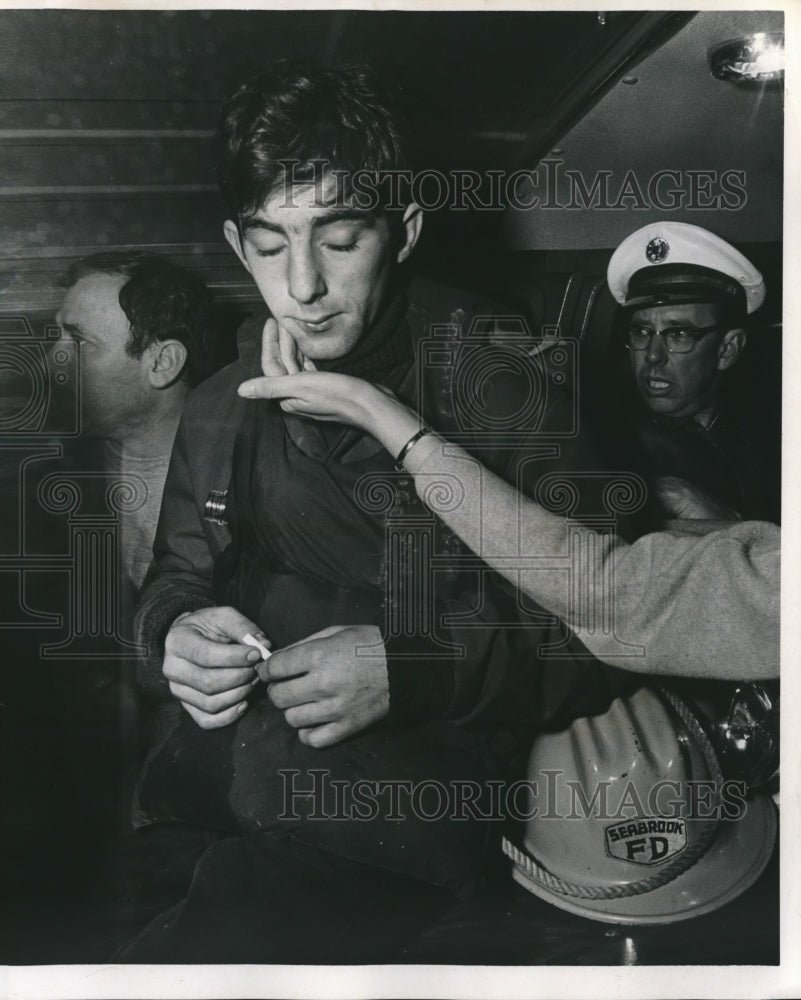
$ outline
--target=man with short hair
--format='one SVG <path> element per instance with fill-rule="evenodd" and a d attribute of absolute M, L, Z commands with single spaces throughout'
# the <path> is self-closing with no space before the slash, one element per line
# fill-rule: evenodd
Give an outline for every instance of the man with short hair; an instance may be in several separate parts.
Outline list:
<path fill-rule="evenodd" d="M 752 415 L 745 415 L 725 397 L 725 378 L 744 353 L 750 316 L 763 304 L 766 289 L 760 272 L 735 248 L 706 229 L 682 223 L 662 222 L 647 225 L 629 236 L 615 251 L 608 266 L 608 286 L 622 310 L 622 323 L 639 407 L 622 417 L 621 438 L 631 443 L 628 453 L 621 449 L 620 461 L 645 476 L 652 487 L 650 515 L 656 521 L 668 518 L 729 520 L 735 518 L 778 520 L 778 474 L 767 466 L 765 446 L 756 444 Z"/>
<path fill-rule="evenodd" d="M 68 640 L 41 629 L 4 632 L 8 751 L 9 834 L 16 863 L 10 895 L 15 899 L 22 953 L 31 961 L 73 960 L 61 929 L 69 922 L 82 960 L 104 957 L 102 940 L 110 922 L 102 916 L 91 931 L 101 939 L 77 941 L 91 925 L 85 903 L 106 879 L 105 862 L 122 829 L 130 828 L 130 799 L 149 729 L 159 728 L 156 709 L 138 699 L 133 673 L 132 620 L 141 585 L 152 558 L 152 546 L 173 439 L 189 389 L 214 368 L 214 324 L 210 294 L 199 276 L 165 258 L 141 251 L 108 251 L 75 260 L 60 283 L 66 292 L 55 319 L 62 332 L 52 351 L 77 350 L 80 434 L 59 456 L 31 463 L 27 480 L 26 551 L 37 554 L 25 576 L 25 600 L 39 612 L 61 617 Z M 78 517 L 72 521 L 87 530 L 70 538 L 62 517 L 43 507 L 38 488 L 50 480 L 75 493 Z M 57 558 L 73 572 L 36 572 L 41 555 Z M 53 414 L 63 401 L 76 414 L 72 385 L 69 400 L 54 400 Z M 59 914 L 59 930 L 47 923 L 41 914 Z M 79 634 L 86 623 L 85 645 L 70 644 Z M 56 647 L 56 657 L 41 653 L 45 643 Z M 116 553 L 109 547 L 116 526 Z"/>
<path fill-rule="evenodd" d="M 173 441 L 188 391 L 214 369 L 214 336 L 211 297 L 201 277 L 163 257 L 140 251 L 111 251 L 90 255 L 74 262 L 59 283 L 67 290 L 55 320 L 61 329 L 61 338 L 79 345 L 81 429 L 83 440 L 101 440 L 104 445 L 103 466 L 109 474 L 131 475 L 145 485 L 145 494 L 134 510 L 120 514 L 122 535 L 121 550 L 124 568 L 134 588 L 139 589 L 152 558 L 152 545 Z"/>
<path fill-rule="evenodd" d="M 517 596 L 497 575 L 479 569 L 457 539 L 425 512 L 404 477 L 403 458 L 421 436 L 415 434 L 393 464 L 371 436 L 336 423 L 320 424 L 236 392 L 243 381 L 262 375 L 261 351 L 280 327 L 316 367 L 368 377 L 417 405 L 430 425 L 453 433 L 493 469 L 531 493 L 548 472 L 597 468 L 595 454 L 581 433 L 568 432 L 570 403 L 557 392 L 532 400 L 530 373 L 496 350 L 472 322 L 490 309 L 467 294 L 408 277 L 402 269 L 419 239 L 423 216 L 416 203 L 393 201 L 384 180 L 406 167 L 397 126 L 374 82 L 362 69 L 323 70 L 279 67 L 238 91 L 223 113 L 220 180 L 230 208 L 225 237 L 255 281 L 267 309 L 239 330 L 239 359 L 191 396 L 178 433 L 155 546 L 156 563 L 139 610 L 140 636 L 185 712 L 177 728 L 151 756 L 140 782 L 135 820 L 152 831 L 176 821 L 228 835 L 205 849 L 186 899 L 121 957 L 131 961 L 385 960 L 401 942 L 404 886 L 417 885 L 418 900 L 442 899 L 443 887 L 463 896 L 477 883 L 486 840 L 487 782 L 502 782 L 517 754 L 526 754 L 531 725 L 587 712 L 609 689 L 599 664 L 574 661 L 553 618 L 518 607 Z M 446 362 L 423 364 L 425 344 L 439 329 Z M 294 880 L 304 886 L 300 900 L 274 896 Z M 503 435 L 525 413 L 529 422 L 510 445 Z M 451 800 L 453 781 L 470 794 L 466 810 Z M 546 646 L 559 644 L 562 655 L 548 673 Z M 391 895 L 395 908 L 392 921 L 375 920 Z M 350 941 L 339 935 L 346 907 Z M 267 659 L 251 643 L 273 644 Z M 480 390 L 467 391 L 468 369 Z"/>

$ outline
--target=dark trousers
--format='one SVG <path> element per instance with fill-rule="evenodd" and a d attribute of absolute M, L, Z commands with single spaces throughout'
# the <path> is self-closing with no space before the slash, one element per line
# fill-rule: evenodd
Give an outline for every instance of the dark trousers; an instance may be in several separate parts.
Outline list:
<path fill-rule="evenodd" d="M 202 850 L 187 887 L 179 888 L 186 876 L 190 833 L 181 829 L 146 830 L 139 844 L 155 858 L 167 847 L 174 857 L 168 869 L 146 875 L 146 865 L 129 863 L 128 879 L 137 884 L 117 918 L 142 918 L 169 886 L 185 895 L 156 916 L 143 931 L 118 949 L 112 960 L 127 963 L 261 963 L 347 964 L 392 962 L 404 944 L 453 905 L 453 896 L 445 889 L 372 868 L 331 853 L 267 834 L 221 838 L 203 848 L 203 835 L 197 834 L 196 847 Z"/>
<path fill-rule="evenodd" d="M 386 871 L 450 889 L 458 897 L 473 893 L 482 869 L 489 837 L 499 824 L 488 820 L 490 782 L 500 783 L 502 771 L 499 761 L 479 736 L 439 722 L 406 728 L 376 727 L 342 743 L 320 750 L 305 746 L 266 697 L 261 699 L 239 721 L 218 730 L 203 731 L 185 714 L 167 739 L 153 752 L 145 766 L 136 797 L 135 818 L 138 824 L 180 823 L 237 836 L 268 833 Z M 477 798 L 466 807 L 462 794 L 466 789 Z"/>

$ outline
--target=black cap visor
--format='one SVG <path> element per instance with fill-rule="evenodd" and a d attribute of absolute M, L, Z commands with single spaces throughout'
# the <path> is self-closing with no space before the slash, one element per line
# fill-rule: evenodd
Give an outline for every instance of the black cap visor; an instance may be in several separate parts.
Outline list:
<path fill-rule="evenodd" d="M 681 264 L 648 266 L 634 273 L 630 279 L 624 308 L 628 311 L 662 305 L 699 304 L 713 302 L 723 305 L 729 314 L 747 313 L 746 290 L 734 279 L 718 271 L 697 265 Z"/>

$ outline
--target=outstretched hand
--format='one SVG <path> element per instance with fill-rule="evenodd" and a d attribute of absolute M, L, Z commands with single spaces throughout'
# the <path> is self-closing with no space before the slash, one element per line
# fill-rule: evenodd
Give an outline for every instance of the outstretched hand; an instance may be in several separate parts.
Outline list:
<path fill-rule="evenodd" d="M 313 363 L 305 358 L 298 348 L 292 335 L 271 318 L 265 322 L 262 335 L 261 365 L 264 376 L 245 381 L 237 389 L 242 398 L 277 400 L 284 411 L 310 417 L 317 420 L 348 424 L 370 433 L 394 454 L 416 428 L 418 417 L 401 404 L 390 390 L 353 377 L 335 373 L 317 371 Z"/>
<path fill-rule="evenodd" d="M 371 418 L 369 409 L 371 394 L 382 395 L 377 388 L 357 378 L 340 374 L 315 371 L 284 375 L 279 377 L 262 377 L 249 380 L 239 385 L 238 392 L 241 397 L 280 400 L 282 409 L 287 412 L 302 414 L 319 420 L 340 422 L 367 429 L 371 428 Z"/>

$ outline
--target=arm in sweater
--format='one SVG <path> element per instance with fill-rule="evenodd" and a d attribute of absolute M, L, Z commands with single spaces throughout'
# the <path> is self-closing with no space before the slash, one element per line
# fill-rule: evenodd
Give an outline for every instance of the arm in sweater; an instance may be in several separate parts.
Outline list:
<path fill-rule="evenodd" d="M 434 511 L 475 552 L 538 603 L 564 620 L 600 660 L 642 672 L 741 680 L 779 676 L 779 528 L 763 522 L 746 522 L 724 526 L 701 536 L 664 532 L 648 535 L 629 545 L 617 536 L 603 534 L 550 513 L 486 469 L 462 449 L 431 433 L 418 440 L 403 459 L 423 501 L 432 502 L 426 489 L 432 473 L 456 476 L 464 491 L 464 501 L 451 509 Z M 286 410 L 355 424 L 369 430 L 392 454 L 397 454 L 419 427 L 419 416 L 369 384 L 335 374 L 308 373 L 250 381 L 240 388 L 240 394 L 282 399 Z M 600 604 L 611 595 L 615 606 L 616 638 L 645 647 L 646 657 L 619 657 L 609 635 L 591 628 Z M 561 561 L 575 551 L 593 554 L 590 562 L 574 564 L 574 573 L 591 599 L 579 606 L 572 601 L 563 568 L 547 569 L 548 561 Z M 520 567 L 541 556 L 544 567 L 526 571 Z"/>

